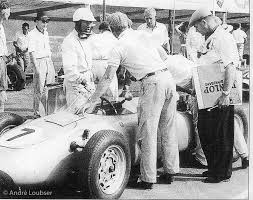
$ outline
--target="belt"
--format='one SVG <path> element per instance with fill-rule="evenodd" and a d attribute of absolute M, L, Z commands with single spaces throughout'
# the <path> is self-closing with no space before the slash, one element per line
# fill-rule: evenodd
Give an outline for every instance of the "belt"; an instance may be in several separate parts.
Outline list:
<path fill-rule="evenodd" d="M 147 75 L 140 79 L 140 81 L 144 80 L 144 79 L 154 75 L 158 74 L 162 72 L 168 71 L 168 68 L 166 68 L 153 72 L 147 74 Z"/>

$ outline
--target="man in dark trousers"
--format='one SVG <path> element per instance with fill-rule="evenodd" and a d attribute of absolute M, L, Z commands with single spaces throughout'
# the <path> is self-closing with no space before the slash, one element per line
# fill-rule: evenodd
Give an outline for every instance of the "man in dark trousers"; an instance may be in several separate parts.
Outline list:
<path fill-rule="evenodd" d="M 208 171 L 204 172 L 202 176 L 207 176 L 204 182 L 211 183 L 217 183 L 223 181 L 228 181 L 232 174 L 233 144 L 234 146 L 234 107 L 230 104 L 229 97 L 231 89 L 235 79 L 236 66 L 239 64 L 239 57 L 235 41 L 232 35 L 223 29 L 221 25 L 217 22 L 216 17 L 212 15 L 210 11 L 205 9 L 198 9 L 192 15 L 188 26 L 194 26 L 198 32 L 205 36 L 207 53 L 210 52 L 215 53 L 218 58 L 220 65 L 225 69 L 225 75 L 222 95 L 216 100 L 217 107 L 210 110 L 206 109 L 199 110 L 198 115 L 198 127 L 201 144 L 207 160 L 208 167 Z"/>

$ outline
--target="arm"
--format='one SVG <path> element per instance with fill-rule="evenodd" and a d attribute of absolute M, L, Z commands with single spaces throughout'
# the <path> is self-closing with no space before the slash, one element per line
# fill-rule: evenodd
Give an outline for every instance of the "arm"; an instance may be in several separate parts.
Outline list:
<path fill-rule="evenodd" d="M 183 34 L 181 30 L 180 29 L 181 25 L 182 27 L 183 22 L 182 21 L 179 25 L 175 26 L 175 29 L 177 33 L 181 35 L 182 34 Z"/>
<path fill-rule="evenodd" d="M 168 58 L 168 54 L 166 53 L 165 49 L 160 46 L 158 46 L 157 49 L 160 56 L 163 61 L 164 61 Z"/>
<path fill-rule="evenodd" d="M 230 91 L 231 93 L 232 85 L 234 84 L 236 69 L 236 64 L 238 64 L 237 60 L 238 56 L 238 52 L 237 50 L 236 43 L 231 42 L 230 38 L 221 39 L 223 40 L 214 41 L 214 44 L 215 50 L 221 57 L 221 59 L 225 67 L 225 75 L 223 87 L 223 91 L 222 95 L 218 98 L 216 103 L 217 103 L 219 107 L 226 106 L 230 105 L 229 97 Z"/>
<path fill-rule="evenodd" d="M 88 99 L 87 104 L 89 107 L 87 111 L 85 112 L 90 113 L 95 109 L 96 103 L 99 99 L 106 91 L 109 87 L 114 77 L 117 70 L 117 67 L 116 67 L 109 65 L 106 70 L 106 71 L 101 80 L 98 84 L 96 90 L 89 100 Z"/>

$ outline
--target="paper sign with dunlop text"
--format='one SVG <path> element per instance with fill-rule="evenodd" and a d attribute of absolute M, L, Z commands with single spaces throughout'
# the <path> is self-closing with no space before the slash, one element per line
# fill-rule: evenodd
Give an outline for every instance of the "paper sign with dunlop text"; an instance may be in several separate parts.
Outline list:
<path fill-rule="evenodd" d="M 199 109 L 203 109 L 215 106 L 216 101 L 222 94 L 223 82 L 224 84 L 225 71 L 221 65 L 219 64 L 214 64 L 210 65 L 203 65 L 196 67 L 194 67 L 193 72 L 194 84 L 196 92 L 198 104 Z M 240 71 L 236 71 L 236 75 L 235 80 L 230 93 L 230 104 L 233 105 L 241 105 L 242 103 L 242 72 Z"/>

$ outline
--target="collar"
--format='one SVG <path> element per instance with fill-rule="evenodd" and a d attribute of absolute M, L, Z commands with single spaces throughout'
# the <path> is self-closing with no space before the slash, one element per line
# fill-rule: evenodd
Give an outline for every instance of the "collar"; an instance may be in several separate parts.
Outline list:
<path fill-rule="evenodd" d="M 124 35 L 128 34 L 131 30 L 128 28 L 126 29 L 122 32 L 121 33 L 118 37 L 118 39 L 122 38 Z"/>
<path fill-rule="evenodd" d="M 152 28 L 148 27 L 147 22 L 146 24 L 146 28 L 154 30 L 156 27 L 157 29 L 157 22 L 155 22 L 155 26 Z"/>
<path fill-rule="evenodd" d="M 45 33 L 46 29 L 44 29 L 44 31 L 39 30 L 37 26 L 35 26 L 38 32 L 39 32 L 43 34 Z M 23 34 L 23 33 L 22 32 L 22 34 Z"/>

